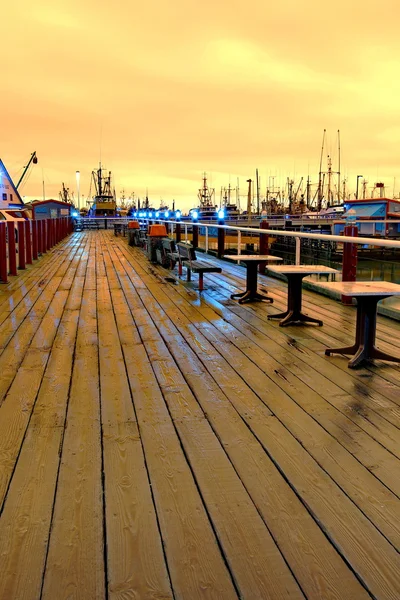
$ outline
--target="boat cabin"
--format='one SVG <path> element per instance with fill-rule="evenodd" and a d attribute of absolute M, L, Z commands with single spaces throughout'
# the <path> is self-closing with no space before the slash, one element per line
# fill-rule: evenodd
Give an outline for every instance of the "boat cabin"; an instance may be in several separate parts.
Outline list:
<path fill-rule="evenodd" d="M 354 209 L 356 222 L 360 235 L 368 236 L 393 237 L 400 237 L 400 223 L 385 223 L 385 221 L 400 221 L 400 200 L 385 198 L 373 198 L 367 199 L 350 200 L 345 203 L 345 212 L 342 217 L 343 221 L 334 224 L 334 234 L 338 235 L 343 231 L 348 213 L 350 209 Z"/>

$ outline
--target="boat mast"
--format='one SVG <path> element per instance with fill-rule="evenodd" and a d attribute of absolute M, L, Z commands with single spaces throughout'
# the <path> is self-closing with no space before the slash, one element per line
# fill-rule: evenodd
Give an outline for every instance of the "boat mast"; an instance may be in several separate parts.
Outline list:
<path fill-rule="evenodd" d="M 256 187 L 257 193 L 257 214 L 260 214 L 260 199 L 259 184 L 259 180 L 258 169 L 256 169 L 256 181 L 257 189 Z"/>
<path fill-rule="evenodd" d="M 332 166 L 331 156 L 330 158 L 329 154 L 327 158 L 328 162 L 328 182 L 327 201 L 327 207 L 328 209 L 331 205 L 331 199 L 332 195 L 331 186 Z"/>
<path fill-rule="evenodd" d="M 252 181 L 253 180 L 250 179 L 246 180 L 249 185 L 248 186 L 247 208 L 247 212 L 248 220 L 249 222 L 251 220 L 252 204 L 252 194 L 251 187 Z"/>
<path fill-rule="evenodd" d="M 306 194 L 306 204 L 308 210 L 310 207 L 310 179 L 309 174 L 307 179 Z"/>
<path fill-rule="evenodd" d="M 322 145 L 320 159 L 319 177 L 318 188 L 318 196 L 317 209 L 318 213 L 321 210 L 323 194 L 322 189 L 323 184 L 322 183 L 322 165 L 324 146 L 326 131 L 324 128 Z"/>
<path fill-rule="evenodd" d="M 102 184 L 101 167 L 101 163 L 99 163 L 99 168 L 97 172 L 98 188 L 98 195 L 101 196 L 102 196 Z"/>
<path fill-rule="evenodd" d="M 341 155 L 340 136 L 340 131 L 339 129 L 337 133 L 338 135 L 338 188 L 337 186 L 338 194 L 338 202 L 340 205 L 340 189 L 341 169 Z"/>

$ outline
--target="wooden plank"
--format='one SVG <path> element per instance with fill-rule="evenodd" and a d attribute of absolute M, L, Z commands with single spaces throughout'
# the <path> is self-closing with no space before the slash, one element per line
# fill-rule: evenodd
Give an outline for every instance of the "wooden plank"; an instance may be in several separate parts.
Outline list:
<path fill-rule="evenodd" d="M 392 593 L 396 594 L 398 590 L 396 586 L 392 587 L 395 582 L 393 578 L 393 574 L 395 571 L 396 559 L 393 563 L 393 558 L 395 558 L 396 554 L 393 555 L 391 549 L 390 551 L 390 546 L 386 545 L 386 551 L 391 555 L 390 558 L 389 563 L 391 571 L 390 576 L 389 574 L 390 584 L 386 589 L 387 597 L 397 597 Z M 369 573 L 369 558 L 365 553 L 362 559 L 364 561 L 363 570 L 363 574 L 366 578 L 370 580 L 369 585 L 375 588 L 375 590 L 379 589 L 379 575 L 376 571 L 376 566 L 373 576 Z M 371 532 L 367 532 L 366 540 L 370 534 L 374 536 L 379 535 L 374 528 L 371 528 Z M 357 539 L 356 528 L 352 527 L 351 529 L 352 531 L 351 535 L 355 537 L 352 539 Z M 381 537 L 377 539 L 384 545 L 388 543 Z M 371 527 L 369 522 L 365 519 L 364 524 L 367 528 Z M 359 561 L 360 557 L 355 555 L 354 563 L 357 563 L 357 559 Z M 342 519 L 346 511 L 343 512 L 343 507 L 340 513 Z M 357 510 L 351 502 L 349 507 L 353 507 L 352 511 Z M 363 518 L 360 512 L 358 519 L 364 520 L 364 516 Z M 346 505 L 346 496 L 343 496 L 343 501 Z M 347 549 L 351 548 L 352 544 L 348 545 L 347 542 Z M 247 408 L 247 406 L 243 408 L 244 415 Z M 328 477 L 327 482 L 332 482 Z M 327 497 L 332 497 L 329 493 Z M 342 527 L 338 527 L 339 532 Z M 357 573 L 360 573 L 359 569 L 357 569 Z M 332 511 L 334 515 L 336 511 Z M 379 559 L 379 556 L 374 557 Z M 270 423 L 269 419 L 267 422 Z M 258 423 L 260 421 L 255 421 Z M 387 565 L 387 561 L 385 564 Z M 220 348 L 220 346 L 217 347 Z M 336 493 L 337 496 L 337 490 Z"/>
<path fill-rule="evenodd" d="M 61 461 L 43 587 L 42 599 L 64 598 L 101 599 L 106 597 L 105 584 L 103 518 L 102 483 L 102 467 L 100 433 L 99 381 L 97 361 L 97 327 L 95 295 L 92 291 L 84 290 L 82 298 L 82 306 L 79 316 L 78 329 L 67 415 L 67 425 L 63 439 Z"/>
<path fill-rule="evenodd" d="M 229 574 L 222 558 L 202 502 L 188 466 L 144 348 L 142 344 L 135 344 L 135 337 L 129 341 L 127 328 L 123 346 L 128 374 L 149 474 L 170 575 L 175 597 L 180 598 L 238 598 Z M 118 324 L 122 314 L 119 310 L 116 316 Z M 136 322 L 137 309 L 131 308 Z M 131 328 L 135 330 L 135 324 L 131 318 Z M 130 360 L 134 350 L 135 361 Z M 129 291 L 134 294 L 132 286 Z M 124 316 L 130 315 L 126 311 Z"/>
<path fill-rule="evenodd" d="M 226 303 L 225 297 L 217 293 L 210 294 L 206 293 L 207 300 L 219 314 L 229 306 L 226 319 L 233 324 L 240 323 L 239 328 L 245 326 L 247 331 L 251 331 L 253 338 L 259 336 L 259 331 L 263 334 L 261 343 L 265 345 L 267 338 L 269 344 L 274 344 L 278 344 L 292 355 L 297 363 L 301 361 L 302 367 L 299 371 L 303 371 L 315 391 L 324 393 L 327 400 L 341 398 L 345 401 L 339 409 L 343 411 L 352 419 L 352 415 L 348 408 L 352 401 L 356 405 L 361 394 L 364 402 L 368 409 L 368 419 L 376 426 L 372 429 L 366 420 L 362 420 L 359 412 L 354 416 L 362 428 L 366 427 L 370 435 L 376 435 L 378 441 L 382 441 L 382 432 L 387 430 L 389 449 L 396 454 L 398 432 L 385 423 L 382 418 L 396 427 L 399 425 L 400 414 L 397 405 L 372 389 L 370 379 L 365 380 L 365 372 L 353 373 L 346 367 L 338 368 L 336 361 L 324 356 L 325 346 L 306 338 L 308 334 L 299 335 L 299 329 L 284 332 L 280 329 L 271 325 L 263 316 L 261 311 L 247 309 L 231 302 Z M 325 383 L 320 385 L 320 375 L 323 375 Z M 330 392 L 333 388 L 337 391 L 333 394 Z M 308 332 L 316 328 L 307 328 Z M 377 384 L 373 387 L 383 388 Z M 235 315 L 241 316 L 239 320 Z"/>
<path fill-rule="evenodd" d="M 105 493 L 108 557 L 108 572 L 110 597 L 123 599 L 127 594 L 145 598 L 170 598 L 172 595 L 162 550 L 141 443 L 138 431 L 123 357 L 114 316 L 107 279 L 98 277 L 97 304 L 99 336 L 99 349 L 105 480 Z M 120 515 L 119 520 L 114 517 Z"/>
<path fill-rule="evenodd" d="M 59 323 L 67 300 L 68 292 L 63 291 L 56 293 L 42 322 L 42 326 L 36 333 L 6 397 L 0 408 L 0 507 L 2 506 L 9 483 L 21 445 L 42 380 Z"/>
<path fill-rule="evenodd" d="M 59 464 L 59 451 L 62 440 L 74 343 L 78 319 L 78 311 L 65 309 L 55 338 L 52 328 L 44 322 L 34 338 L 30 352 L 36 345 L 51 352 L 38 396 L 6 499 L 0 523 L 0 553 L 3 575 L 0 581 L 0 597 L 34 600 L 40 596 L 54 496 Z M 1 408 L 8 407 L 9 426 L 11 417 L 17 422 L 10 429 L 13 435 L 13 449 L 18 449 L 26 418 L 23 412 L 30 411 L 30 406 L 21 407 L 10 394 Z M 12 393 L 18 392 L 19 377 L 25 377 L 25 387 L 30 376 L 22 368 L 18 373 Z M 63 309 L 66 304 L 68 291 L 56 292 L 55 298 Z M 76 302 L 77 287 L 72 287 L 70 293 Z M 53 330 L 58 324 L 53 313 Z"/>
<path fill-rule="evenodd" d="M 160 337 L 154 342 L 155 328 L 153 324 L 147 337 L 145 329 L 141 335 L 159 384 L 172 415 L 179 437 L 188 457 L 211 519 L 227 560 L 236 580 L 241 596 L 250 598 L 259 597 L 264 593 L 270 598 L 303 597 L 274 542 L 214 433 L 210 427 L 201 409 Z M 156 322 L 162 317 L 154 304 L 148 310 Z M 241 552 L 236 551 L 240 546 Z"/>

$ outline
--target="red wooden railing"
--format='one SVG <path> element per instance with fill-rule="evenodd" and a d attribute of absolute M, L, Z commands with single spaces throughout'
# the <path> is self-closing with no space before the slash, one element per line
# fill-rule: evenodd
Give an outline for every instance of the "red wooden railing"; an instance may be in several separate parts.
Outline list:
<path fill-rule="evenodd" d="M 0 222 L 0 283 L 8 283 L 8 275 L 17 275 L 17 256 L 18 258 L 18 269 L 24 269 L 43 254 L 52 248 L 73 231 L 73 225 L 71 217 L 61 217 L 54 219 L 47 219 L 27 221 L 19 221 L 16 228 L 14 221 L 4 222 Z"/>

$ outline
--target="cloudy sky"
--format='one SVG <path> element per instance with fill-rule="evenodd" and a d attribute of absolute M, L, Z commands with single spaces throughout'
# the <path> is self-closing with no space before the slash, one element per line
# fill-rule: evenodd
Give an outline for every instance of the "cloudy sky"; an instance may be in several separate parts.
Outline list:
<path fill-rule="evenodd" d="M 288 176 L 298 182 L 302 176 L 317 183 L 323 130 L 327 129 L 326 148 L 337 170 L 337 132 L 340 128 L 342 172 L 348 179 L 348 187 L 355 191 L 357 174 L 363 174 L 370 188 L 377 181 L 384 181 L 389 196 L 400 191 L 399 147 L 400 137 L 400 4 L 393 0 L 337 0 L 331 4 L 317 0 L 257 0 L 221 2 L 182 0 L 120 0 L 114 3 L 99 0 L 19 0 L 2 6 L 1 119 L 0 156 L 16 180 L 34 149 L 40 159 L 20 191 L 27 197 L 41 197 L 44 179 L 46 197 L 57 197 L 62 182 L 76 192 L 75 170 L 81 172 L 81 196 L 89 194 L 90 174 L 101 159 L 105 167 L 113 172 L 117 194 L 144 196 L 147 190 L 156 207 L 162 197 L 170 205 L 173 197 L 182 208 L 194 206 L 203 171 L 207 172 L 218 197 L 221 186 L 236 185 L 237 177 L 244 195 L 247 181 L 259 170 L 262 190 L 269 183 L 283 186 Z"/>

